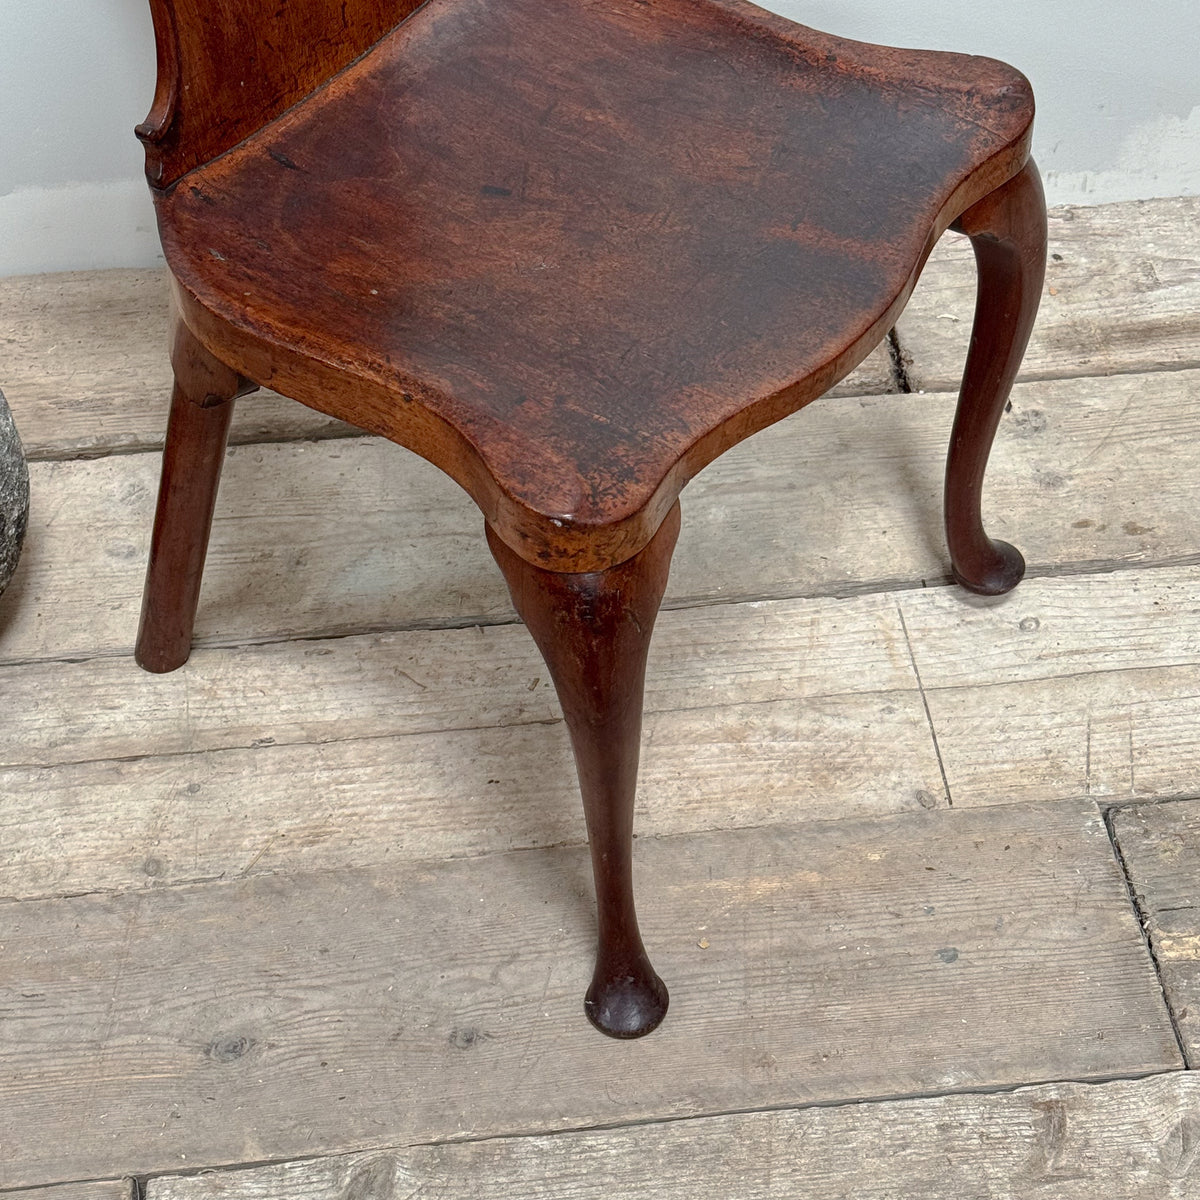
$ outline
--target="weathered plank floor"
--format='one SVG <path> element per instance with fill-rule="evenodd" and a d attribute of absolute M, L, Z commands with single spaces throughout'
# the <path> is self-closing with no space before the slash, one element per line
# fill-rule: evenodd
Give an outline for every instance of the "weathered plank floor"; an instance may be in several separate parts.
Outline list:
<path fill-rule="evenodd" d="M 565 735 L 544 667 L 511 610 L 470 501 L 417 458 L 271 395 L 241 402 L 223 484 L 192 661 L 177 674 L 148 677 L 131 660 L 167 389 L 161 275 L 126 271 L 0 281 L 0 380 L 34 460 L 32 525 L 22 566 L 0 609 L 0 1195 L 58 1200 L 342 1200 L 349 1197 L 788 1197 L 1191 1200 L 1200 1195 L 1200 949 L 1200 320 L 1200 199 L 1056 211 L 1045 314 L 994 455 L 987 497 L 991 528 L 1026 551 L 1030 576 L 1012 596 L 985 602 L 950 588 L 938 514 L 941 465 L 970 313 L 971 271 L 960 244 L 939 248 L 898 331 L 898 370 L 881 351 L 829 398 L 736 449 L 693 483 L 650 669 L 637 861 L 648 941 L 673 994 L 667 1023 L 635 1045 L 602 1040 L 581 1019 L 591 934 L 584 833 Z"/>

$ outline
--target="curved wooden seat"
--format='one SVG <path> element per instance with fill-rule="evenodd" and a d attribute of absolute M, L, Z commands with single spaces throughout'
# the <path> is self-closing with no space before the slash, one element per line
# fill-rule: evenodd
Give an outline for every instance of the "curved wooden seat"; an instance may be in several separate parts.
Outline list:
<path fill-rule="evenodd" d="M 958 213 L 1016 172 L 1025 160 L 1033 103 L 1023 77 L 999 63 L 957 56 L 898 52 L 831 39 L 738 6 L 680 0 L 604 5 L 581 0 L 432 0 L 329 85 L 219 159 L 196 170 L 158 203 L 167 262 L 186 291 L 185 319 L 225 361 L 261 383 L 263 355 L 270 355 L 273 387 L 388 436 L 431 458 L 472 493 L 492 525 L 525 558 L 561 569 L 598 569 L 628 556 L 648 541 L 689 476 L 729 446 L 819 395 L 870 351 L 890 326 L 934 240 Z M 335 364 L 338 380 L 313 367 Z"/>
<path fill-rule="evenodd" d="M 159 43 L 159 93 L 142 135 L 177 306 L 173 403 L 137 654 L 148 670 L 172 670 L 186 659 L 232 400 L 263 384 L 409 447 L 451 474 L 480 504 L 494 555 L 555 679 L 577 756 L 596 874 L 601 946 L 587 1004 L 592 1021 L 612 1036 L 639 1036 L 662 1020 L 667 996 L 642 947 L 631 892 L 631 840 L 645 657 L 679 522 L 677 497 L 688 479 L 724 450 L 828 390 L 886 336 L 937 237 L 954 222 L 973 239 L 980 267 L 979 310 L 947 467 L 947 531 L 955 577 L 977 592 L 1003 592 L 1021 578 L 1021 555 L 983 533 L 979 500 L 988 451 L 1036 311 L 1045 255 L 1045 213 L 1036 171 L 1028 159 L 1033 100 L 1024 77 L 995 60 L 869 46 L 811 31 L 738 0 L 427 0 L 297 0 L 263 9 L 245 0 L 151 0 Z"/>

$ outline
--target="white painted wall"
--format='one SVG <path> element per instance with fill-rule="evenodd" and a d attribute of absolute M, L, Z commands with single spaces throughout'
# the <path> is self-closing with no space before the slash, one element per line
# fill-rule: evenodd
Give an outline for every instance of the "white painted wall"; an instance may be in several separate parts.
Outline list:
<path fill-rule="evenodd" d="M 1014 64 L 1032 80 L 1039 107 L 1034 149 L 1051 203 L 1092 203 L 1200 193 L 1200 4 L 1193 0 L 773 0 L 770 6 L 797 20 L 850 37 L 912 47 L 954 50 L 989 55 Z"/>
<path fill-rule="evenodd" d="M 804 23 L 861 40 L 989 54 L 1016 64 L 1033 80 L 1040 108 L 1035 147 L 1051 203 L 1088 203 L 1200 192 L 1200 3 L 1193 0 L 833 0 L 768 0 L 768 6 Z M 146 0 L 0 0 L 0 257 L 0 275 L 160 262 L 150 203 L 141 176 L 141 151 L 130 132 L 149 107 L 154 85 L 153 39 Z"/>

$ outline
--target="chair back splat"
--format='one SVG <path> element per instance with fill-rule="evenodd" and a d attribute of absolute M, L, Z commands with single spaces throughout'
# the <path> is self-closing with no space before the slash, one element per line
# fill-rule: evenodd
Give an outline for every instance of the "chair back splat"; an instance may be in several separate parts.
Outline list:
<path fill-rule="evenodd" d="M 158 52 L 158 81 L 152 110 L 136 132 L 147 148 L 147 177 L 154 187 L 168 187 L 186 172 L 224 153 L 310 93 L 368 49 L 420 5 L 421 0 L 292 0 L 265 4 L 250 0 L 150 0 Z"/>

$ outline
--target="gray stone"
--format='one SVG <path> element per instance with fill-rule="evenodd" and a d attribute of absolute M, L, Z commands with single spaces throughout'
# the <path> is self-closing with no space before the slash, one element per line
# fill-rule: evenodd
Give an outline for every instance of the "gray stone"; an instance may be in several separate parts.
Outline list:
<path fill-rule="evenodd" d="M 14 575 L 26 529 L 29 504 L 29 477 L 22 445 L 5 398 L 0 391 L 0 593 Z"/>

